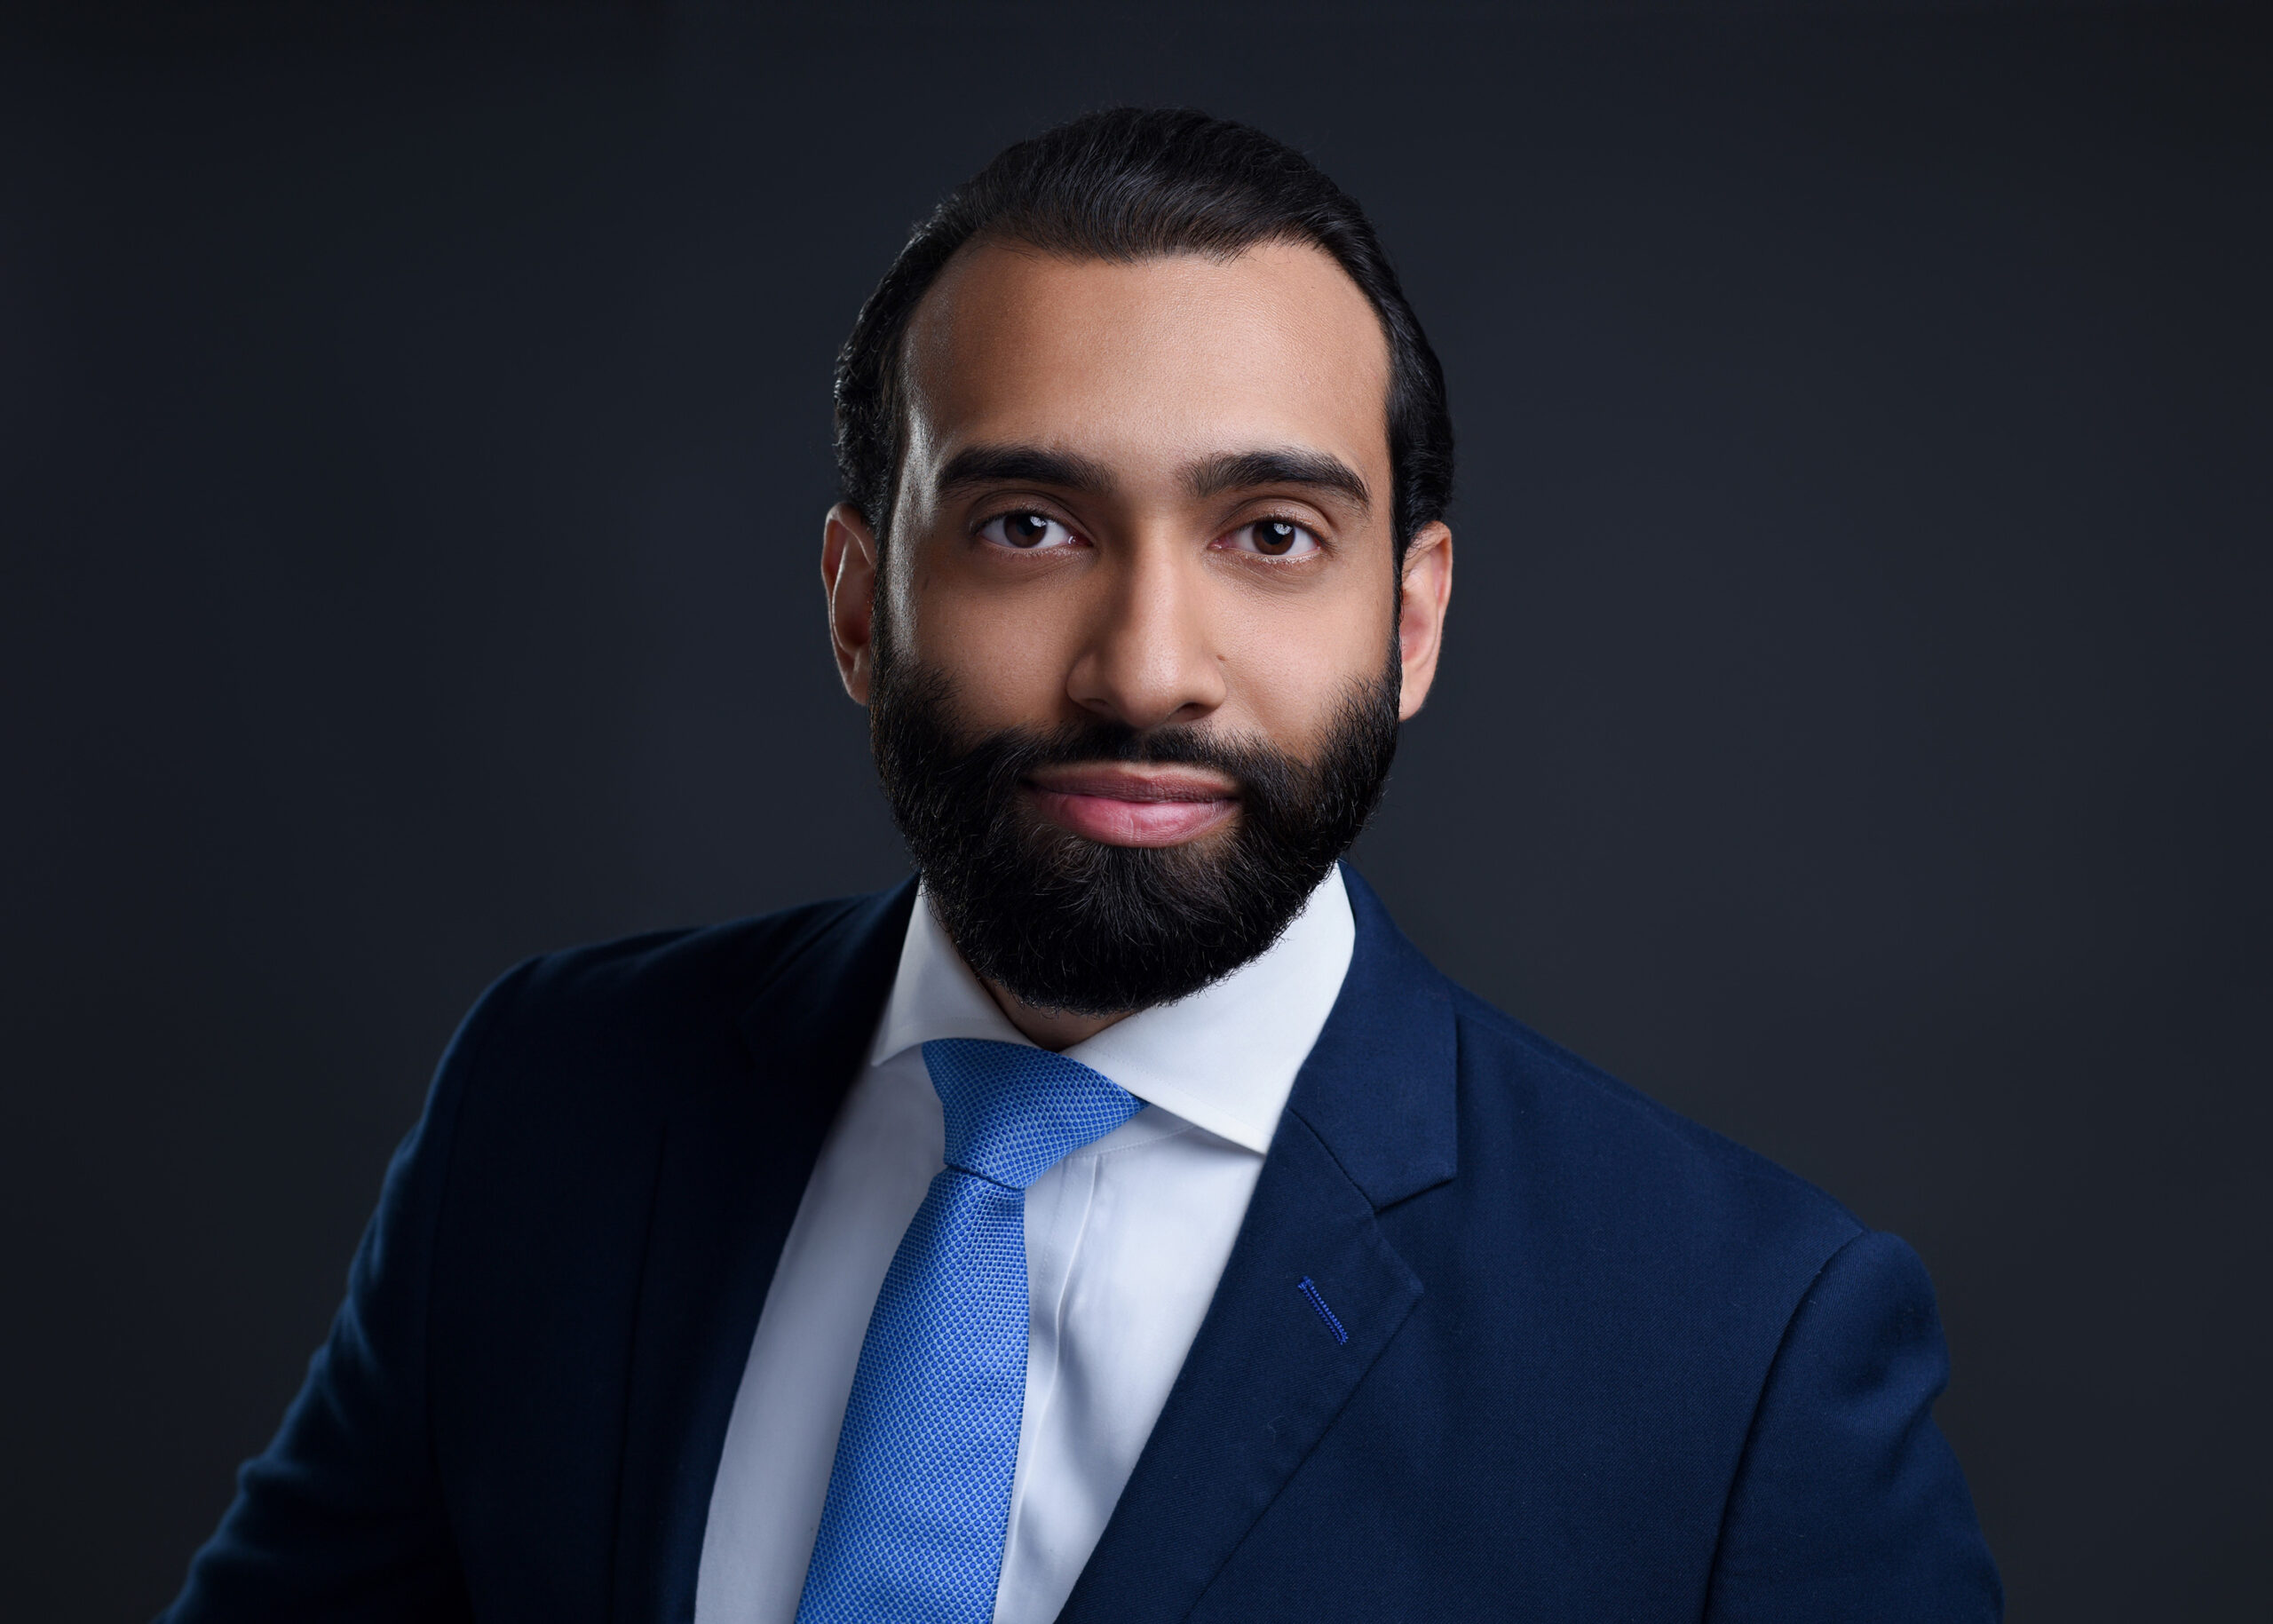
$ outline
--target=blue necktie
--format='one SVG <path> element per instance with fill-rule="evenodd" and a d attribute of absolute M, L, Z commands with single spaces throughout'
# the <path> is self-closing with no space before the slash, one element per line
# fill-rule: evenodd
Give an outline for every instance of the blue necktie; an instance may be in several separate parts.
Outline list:
<path fill-rule="evenodd" d="M 1142 1103 L 1097 1071 L 1048 1050 L 992 1041 L 954 1039 L 924 1042 L 923 1056 L 945 1110 L 945 1160 L 891 1261 L 864 1339 L 797 1615 L 797 1624 L 874 1624 L 876 1620 L 985 1624 L 994 1616 L 1025 1398 L 1029 1316 L 1024 1214 L 1026 1188 L 1061 1158 L 1123 1123 Z"/>

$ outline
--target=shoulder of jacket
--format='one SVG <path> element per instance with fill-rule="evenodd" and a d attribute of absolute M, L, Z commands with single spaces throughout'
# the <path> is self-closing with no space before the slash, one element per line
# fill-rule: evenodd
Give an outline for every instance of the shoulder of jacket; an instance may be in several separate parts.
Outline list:
<path fill-rule="evenodd" d="M 1637 1175 L 1655 1178 L 1662 1199 L 1675 1200 L 1684 1190 L 1702 1202 L 1733 1196 L 1754 1209 L 1764 1206 L 1778 1215 L 1778 1227 L 1805 1227 L 1834 1250 L 1868 1228 L 1830 1194 L 1765 1157 L 1650 1097 L 1457 986 L 1453 995 L 1461 1043 L 1462 1085 L 1475 1094 L 1471 1109 L 1521 1115 L 1509 1125 L 1517 1134 L 1554 1134 L 1564 1153 L 1631 1166 Z"/>

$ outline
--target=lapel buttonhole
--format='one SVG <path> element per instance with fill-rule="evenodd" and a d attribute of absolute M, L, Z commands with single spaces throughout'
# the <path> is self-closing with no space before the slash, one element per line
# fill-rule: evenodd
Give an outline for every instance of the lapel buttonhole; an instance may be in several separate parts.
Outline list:
<path fill-rule="evenodd" d="M 1329 1307 L 1311 1279 L 1306 1275 L 1300 1281 L 1297 1287 L 1307 1298 L 1339 1344 L 1347 1344 L 1348 1334 L 1341 1322 Z"/>

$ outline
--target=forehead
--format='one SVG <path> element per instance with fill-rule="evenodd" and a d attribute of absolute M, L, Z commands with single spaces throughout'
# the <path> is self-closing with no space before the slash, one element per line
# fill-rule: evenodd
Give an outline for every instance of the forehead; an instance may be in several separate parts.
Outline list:
<path fill-rule="evenodd" d="M 985 242 L 960 252 L 920 305 L 908 335 L 910 467 L 973 444 L 1020 443 L 1073 448 L 1136 474 L 1147 466 L 1261 446 L 1305 446 L 1342 456 L 1386 489 L 1389 352 L 1379 319 L 1363 294 L 1329 255 L 1308 244 L 1263 243 L 1224 261 L 1186 253 L 1125 263 L 1063 257 L 1021 246 Z"/>

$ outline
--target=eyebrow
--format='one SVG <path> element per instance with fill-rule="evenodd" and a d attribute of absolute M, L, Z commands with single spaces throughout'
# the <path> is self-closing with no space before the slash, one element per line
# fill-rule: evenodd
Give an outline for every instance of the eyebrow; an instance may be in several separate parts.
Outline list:
<path fill-rule="evenodd" d="M 1103 463 L 1079 455 L 1029 445 L 974 446 L 956 453 L 940 471 L 937 486 L 942 495 L 976 486 L 995 484 L 1024 484 L 1049 486 L 1085 494 L 1105 494 L 1115 485 L 1111 471 Z"/>
<path fill-rule="evenodd" d="M 1371 490 L 1363 477 L 1341 459 L 1323 452 L 1295 448 L 1279 448 L 1217 455 L 1189 464 L 1183 479 L 1192 496 L 1203 499 L 1233 490 L 1268 485 L 1304 487 L 1336 494 L 1362 511 L 1371 509 Z M 950 458 L 939 474 L 937 487 L 942 495 L 984 485 L 1020 484 L 1046 486 L 1087 495 L 1110 494 L 1116 482 L 1110 469 L 1101 462 L 1074 453 L 1031 445 L 1012 444 L 968 447 Z"/>
<path fill-rule="evenodd" d="M 1203 498 L 1242 488 L 1269 485 L 1305 487 L 1336 494 L 1363 511 L 1371 509 L 1371 492 L 1365 479 L 1346 463 L 1325 452 L 1297 448 L 1273 448 L 1214 456 L 1192 464 L 1185 471 L 1186 485 L 1194 496 Z"/>

